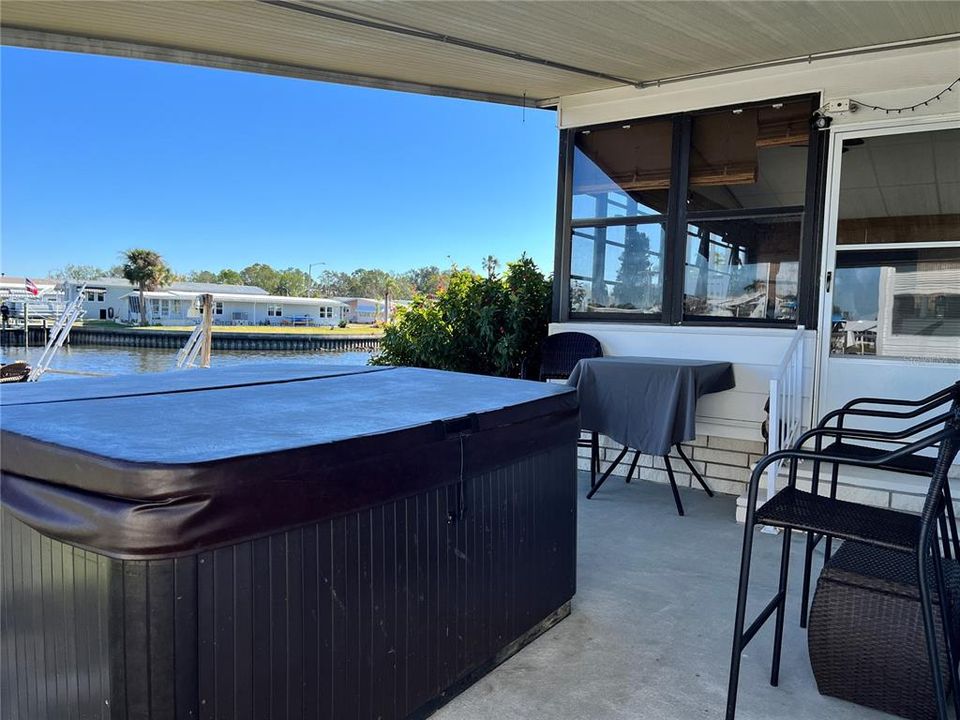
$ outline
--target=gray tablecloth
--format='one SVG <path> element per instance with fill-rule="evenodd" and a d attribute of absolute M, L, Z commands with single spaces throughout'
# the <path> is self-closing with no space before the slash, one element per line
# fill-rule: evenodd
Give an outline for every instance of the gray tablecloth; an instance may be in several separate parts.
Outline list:
<path fill-rule="evenodd" d="M 694 439 L 696 435 L 695 420 L 697 399 L 702 395 L 732 389 L 735 385 L 732 363 L 663 358 L 631 357 L 604 357 L 580 360 L 567 382 L 578 388 L 582 428 L 599 432 L 626 446 L 654 455 L 667 455 L 674 444 Z"/>

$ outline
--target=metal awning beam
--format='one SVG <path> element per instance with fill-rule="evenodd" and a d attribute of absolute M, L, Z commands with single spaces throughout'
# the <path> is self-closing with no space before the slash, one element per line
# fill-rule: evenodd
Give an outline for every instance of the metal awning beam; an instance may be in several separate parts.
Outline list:
<path fill-rule="evenodd" d="M 2 44 L 28 48 L 113 56 L 172 63 L 187 64 L 230 70 L 381 89 L 536 108 L 547 108 L 557 104 L 552 101 L 547 104 L 535 98 L 509 95 L 328 70 L 318 68 L 265 61 L 216 53 L 208 53 L 160 45 L 45 31 L 13 26 L 2 26 Z"/>

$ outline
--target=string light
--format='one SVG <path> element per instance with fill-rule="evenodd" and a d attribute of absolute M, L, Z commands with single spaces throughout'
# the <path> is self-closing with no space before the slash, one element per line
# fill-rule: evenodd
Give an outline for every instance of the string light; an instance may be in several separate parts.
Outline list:
<path fill-rule="evenodd" d="M 958 78 L 945 88 L 934 96 L 913 105 L 895 108 L 889 108 L 870 104 L 855 99 L 851 99 L 851 104 L 855 103 L 860 107 L 878 111 L 882 111 L 886 114 L 894 113 L 899 114 L 905 111 L 915 112 L 918 107 L 928 106 L 931 103 L 941 100 L 948 92 L 952 92 L 955 86 L 960 85 L 960 78 Z"/>

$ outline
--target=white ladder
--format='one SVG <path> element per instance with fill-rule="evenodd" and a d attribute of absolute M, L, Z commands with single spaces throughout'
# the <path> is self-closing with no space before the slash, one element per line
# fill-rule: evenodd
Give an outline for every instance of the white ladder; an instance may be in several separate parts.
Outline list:
<path fill-rule="evenodd" d="M 27 382 L 35 382 L 45 373 L 57 352 L 67 339 L 74 324 L 85 312 L 83 305 L 86 283 L 78 291 L 77 295 L 67 306 L 50 331 L 46 345 L 38 361 L 32 368 L 27 378 Z"/>

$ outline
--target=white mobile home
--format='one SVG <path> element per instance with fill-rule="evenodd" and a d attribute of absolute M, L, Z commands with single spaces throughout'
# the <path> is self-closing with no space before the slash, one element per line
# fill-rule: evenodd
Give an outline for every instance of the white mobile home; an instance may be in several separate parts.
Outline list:
<path fill-rule="evenodd" d="M 701 399 L 698 414 L 699 446 L 693 450 L 714 486 L 739 494 L 753 461 L 765 449 L 760 435 L 771 384 L 795 335 L 802 332 L 803 424 L 857 396 L 922 397 L 960 378 L 960 87 L 956 84 L 960 50 L 957 43 L 887 50 L 681 81 L 639 92 L 620 88 L 560 98 L 561 177 L 553 332 L 577 330 L 598 336 L 608 354 L 733 360 L 737 388 Z M 913 507 L 926 486 L 915 478 L 868 480 L 851 470 L 841 489 L 850 498 L 898 507 Z M 659 479 L 658 464 L 650 460 L 647 476 Z"/>
<path fill-rule="evenodd" d="M 260 294 L 212 292 L 214 325 L 246 326 L 259 325 L 292 326 L 335 326 L 347 315 L 347 306 L 337 300 Z M 159 290 L 144 293 L 148 324 L 174 326 L 195 324 L 200 321 L 199 293 L 191 291 L 173 290 Z M 139 309 L 140 295 L 138 291 L 131 291 L 125 296 L 129 306 L 128 314 L 132 322 L 139 322 Z"/>
<path fill-rule="evenodd" d="M 347 318 L 349 322 L 360 324 L 372 324 L 378 322 L 382 322 L 384 318 L 384 301 L 375 299 L 356 297 L 337 297 L 336 299 L 346 304 L 349 309 Z"/>
<path fill-rule="evenodd" d="M 65 284 L 67 301 L 72 300 L 85 286 L 83 307 L 85 311 L 84 318 L 88 320 L 112 320 L 118 322 L 139 322 L 138 301 L 130 302 L 130 293 L 135 291 L 134 286 L 124 278 L 110 277 L 102 277 L 87 281 L 72 281 Z M 210 283 L 176 282 L 163 289 L 195 295 L 202 293 L 228 293 L 249 296 L 266 296 L 268 292 L 261 287 Z M 159 307 L 156 317 L 160 317 Z"/>
<path fill-rule="evenodd" d="M 553 332 L 577 329 L 599 337 L 605 353 L 730 360 L 735 364 L 736 389 L 704 398 L 699 407 L 699 439 L 694 454 L 716 487 L 738 494 L 762 445 L 764 406 L 782 363 L 802 352 L 802 421 L 805 425 L 855 395 L 922 396 L 953 381 L 960 370 L 957 288 L 947 269 L 960 262 L 960 85 L 960 19 L 951 3 L 744 3 L 719 0 L 711 3 L 379 3 L 367 19 L 296 3 L 210 3 L 185 10 L 174 4 L 146 4 L 7 3 L 5 42 L 34 47 L 118 54 L 555 109 L 560 133 Z M 911 507 L 916 480 L 857 487 L 855 477 L 845 492 L 871 502 Z M 266 26 L 271 34 L 254 39 L 234 28 Z M 409 38 L 410 28 L 430 28 L 429 37 Z M 647 477 L 661 476 L 651 462 Z"/>

